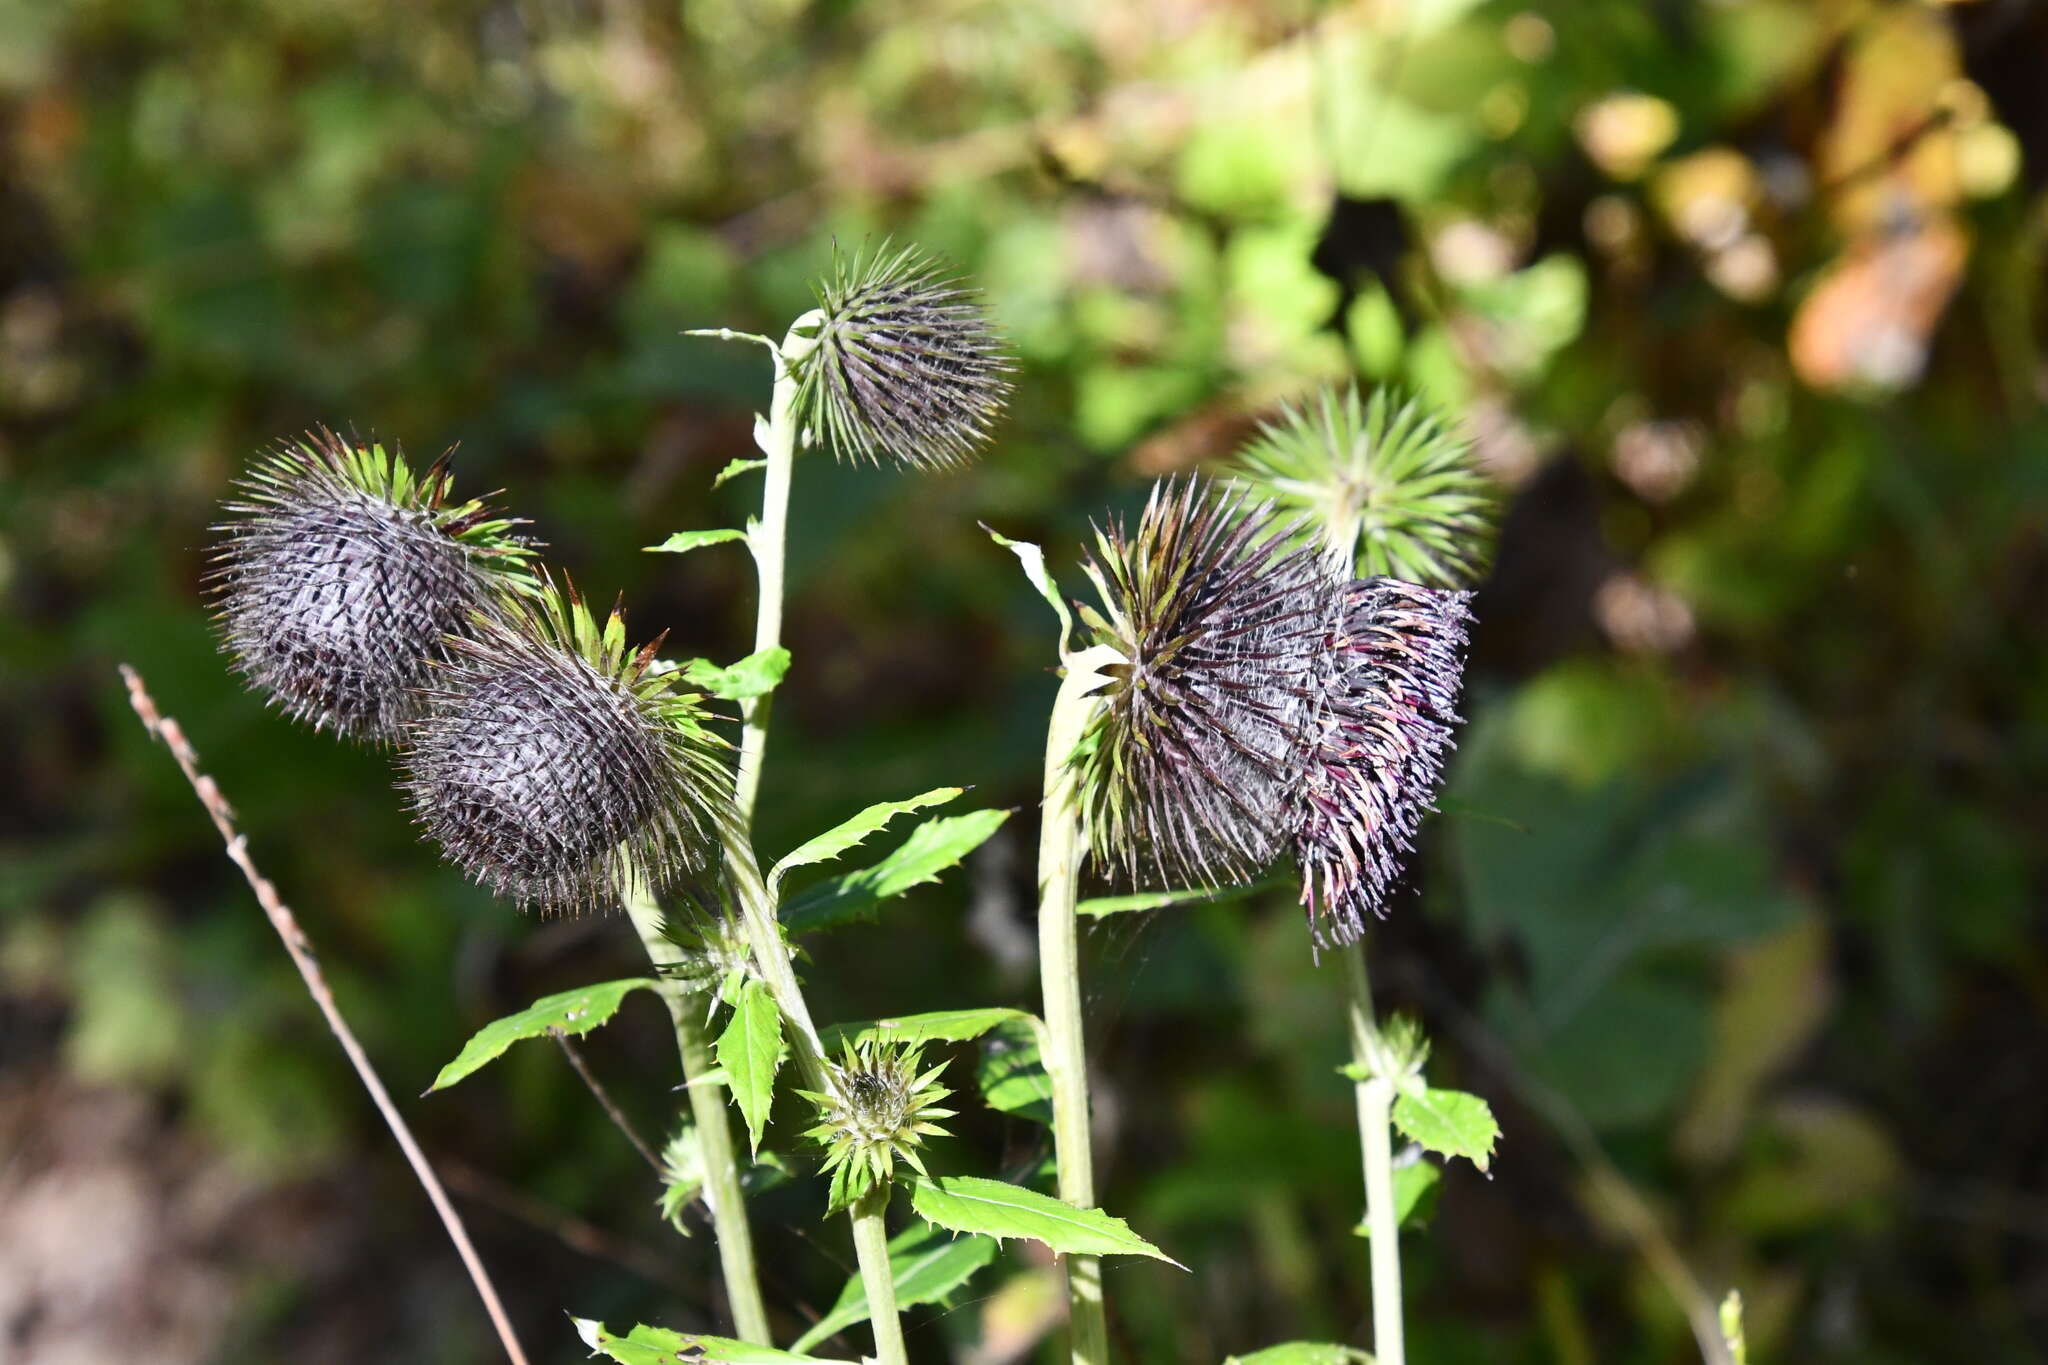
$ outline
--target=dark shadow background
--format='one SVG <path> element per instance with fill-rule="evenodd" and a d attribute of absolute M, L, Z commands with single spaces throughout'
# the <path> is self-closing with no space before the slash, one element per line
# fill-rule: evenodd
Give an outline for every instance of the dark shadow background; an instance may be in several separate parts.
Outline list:
<path fill-rule="evenodd" d="M 803 461 L 797 481 L 790 646 L 760 828 L 771 856 L 867 803 L 953 782 L 1019 814 L 969 866 L 814 948 L 807 974 L 824 1019 L 1031 1000 L 1031 804 L 1051 679 L 1051 618 L 975 521 L 1045 543 L 1068 584 L 1088 518 L 1136 502 L 1148 478 L 1225 456 L 1276 401 L 1348 374 L 1414 385 L 1461 417 L 1507 503 L 1494 574 L 1483 588 L 1461 757 L 1407 894 L 1369 943 L 1382 996 L 1428 1021 L 1442 1079 L 1490 1097 L 1506 1129 L 1491 1179 L 1459 1166 L 1407 1256 L 1417 1362 L 1693 1360 L 1671 1265 L 1746 1294 L 1756 1361 L 2037 1360 L 2048 1320 L 2048 965 L 2040 948 L 2048 819 L 2048 446 L 2042 340 L 2048 17 L 2033 3 L 1383 3 L 1317 8 L 1194 0 L 1075 3 L 361 3 L 0 0 L 0 1361 L 486 1361 L 493 1349 L 447 1243 L 176 771 L 127 714 L 112 669 L 132 661 L 202 749 L 395 1092 L 416 1095 L 474 1028 L 547 992 L 636 970 L 622 921 L 521 919 L 442 870 L 405 823 L 387 760 L 295 731 L 234 686 L 210 638 L 199 586 L 215 503 L 257 449 L 318 422 L 456 457 L 461 490 L 497 489 L 595 598 L 626 592 L 636 633 L 728 660 L 750 639 L 752 573 L 738 548 L 643 555 L 670 530 L 740 523 L 754 482 L 707 491 L 767 395 L 759 351 L 679 337 L 707 323 L 781 332 L 832 249 L 890 235 L 942 251 L 983 287 L 1023 358 L 1013 415 L 979 465 L 937 477 Z M 1104 922 L 1085 943 L 1107 1206 L 1196 1270 L 1114 1265 L 1109 1277 L 1127 1360 L 1205 1362 L 1286 1338 L 1367 1339 L 1366 1260 L 1335 983 L 1284 898 Z M 452 1183 L 538 1360 L 582 1358 L 564 1314 L 704 1329 L 722 1323 L 711 1242 L 664 1226 L 651 1179 L 550 1046 L 529 1043 L 452 1092 L 404 1103 Z M 950 1307 L 912 1315 L 919 1360 L 1050 1359 L 1051 1271 L 1015 1245 Z M 792 1331 L 837 1294 L 851 1250 L 802 1181 L 755 1203 L 773 1305 Z M 636 998 L 586 1051 L 646 1132 L 670 1121 L 673 1054 L 656 1007 Z M 1044 1154 L 1043 1130 L 967 1106 L 942 1163 L 1016 1173 Z"/>

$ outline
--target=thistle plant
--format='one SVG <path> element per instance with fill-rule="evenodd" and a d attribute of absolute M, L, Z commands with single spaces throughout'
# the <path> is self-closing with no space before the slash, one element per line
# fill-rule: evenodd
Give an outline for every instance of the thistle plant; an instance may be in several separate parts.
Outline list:
<path fill-rule="evenodd" d="M 525 569 L 532 550 L 513 533 L 519 524 L 475 500 L 454 502 L 447 456 L 419 475 L 395 449 L 354 444 L 324 429 L 276 446 L 247 473 L 223 523 L 210 575 L 220 639 L 249 684 L 294 719 L 351 739 L 390 744 L 417 714 L 430 664 L 447 653 L 447 641 L 531 586 Z"/>
<path fill-rule="evenodd" d="M 1490 484 L 1471 461 L 1469 443 L 1421 402 L 1381 387 L 1366 398 L 1354 385 L 1324 390 L 1269 420 L 1235 458 L 1235 473 L 1244 486 L 1282 510 L 1299 513 L 1302 538 L 1340 552 L 1359 576 L 1391 576 L 1424 585 L 1457 587 L 1473 581 L 1486 566 L 1494 501 Z"/>
<path fill-rule="evenodd" d="M 871 1038 L 846 1042 L 838 1061 L 830 1064 L 831 1090 L 798 1092 L 818 1108 L 821 1121 L 806 1133 L 828 1150 L 821 1170 L 831 1174 L 830 1209 L 835 1212 L 848 1207 L 894 1178 L 899 1160 L 920 1175 L 929 1175 L 918 1151 L 926 1137 L 947 1135 L 937 1122 L 956 1113 L 939 1105 L 952 1092 L 938 1084 L 944 1064 L 921 1071 L 922 1048 Z"/>
<path fill-rule="evenodd" d="M 402 785 L 422 829 L 465 874 L 507 900 L 545 910 L 593 910 L 613 904 L 636 877 L 658 896 L 684 875 L 716 866 L 722 847 L 721 825 L 730 819 L 724 745 L 710 729 L 701 694 L 679 689 L 677 673 L 652 669 L 658 640 L 634 651 L 627 646 L 623 614 L 616 608 L 601 624 L 579 597 L 549 585 L 537 599 L 473 623 L 470 635 L 450 637 L 449 654 L 419 693 L 423 713 L 407 728 Z"/>
<path fill-rule="evenodd" d="M 1399 401 L 1384 388 L 1363 400 L 1355 387 L 1322 393 L 1267 425 L 1237 459 L 1238 480 L 1249 492 L 1309 514 L 1304 536 L 1324 554 L 1332 580 L 1312 742 L 1294 804 L 1293 843 L 1314 944 L 1341 948 L 1371 1247 L 1375 1359 L 1383 1365 L 1403 1365 L 1404 1341 L 1390 1127 L 1397 1126 L 1433 1151 L 1487 1163 L 1497 1131 L 1483 1100 L 1428 1087 L 1421 1075 L 1427 1043 L 1412 1025 L 1383 1026 L 1375 1019 L 1361 938 L 1385 907 L 1437 789 L 1453 738 L 1471 595 L 1460 589 L 1483 565 L 1492 500 L 1462 438 L 1415 400 Z"/>

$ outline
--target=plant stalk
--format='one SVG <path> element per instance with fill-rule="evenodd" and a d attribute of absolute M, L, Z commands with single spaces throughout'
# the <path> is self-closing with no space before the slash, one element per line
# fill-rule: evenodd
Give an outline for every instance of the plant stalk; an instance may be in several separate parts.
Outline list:
<path fill-rule="evenodd" d="M 1081 836 L 1076 776 L 1069 762 L 1097 705 L 1088 693 L 1102 681 L 1095 668 L 1116 656 L 1101 646 L 1071 657 L 1048 724 L 1039 855 L 1039 951 L 1046 1038 L 1043 1060 L 1053 1091 L 1054 1133 L 1059 1198 L 1077 1207 L 1092 1208 L 1095 1203 L 1085 1048 L 1081 1008 L 1076 915 Z M 1108 1345 L 1100 1263 L 1097 1257 L 1070 1255 L 1066 1258 L 1070 1318 L 1071 1358 L 1075 1365 L 1107 1365 Z"/>
<path fill-rule="evenodd" d="M 705 1078 L 713 1066 L 703 1024 L 707 1002 L 672 979 L 663 978 L 659 987 L 672 1021 L 705 1171 L 705 1189 L 736 1333 L 742 1340 L 766 1346 L 773 1344 L 761 1289 L 722 1084 Z M 626 899 L 626 907 L 651 961 L 658 967 L 679 962 L 682 953 L 662 935 L 662 914 L 637 877 Z"/>
<path fill-rule="evenodd" d="M 772 692 L 743 703 L 741 751 L 735 781 L 736 829 L 727 841 L 726 868 L 739 905 L 757 971 L 775 1003 L 805 1087 L 820 1094 L 837 1093 L 821 1042 L 794 968 L 793 956 L 760 870 L 750 834 L 767 740 Z M 797 384 L 790 366 L 816 343 L 799 332 L 816 318 L 810 313 L 796 320 L 775 355 L 776 379 L 761 444 L 766 463 L 762 515 L 748 535 L 759 578 L 755 652 L 780 645 L 785 579 L 788 507 L 797 442 L 795 406 Z M 849 1211 L 879 1361 L 884 1365 L 905 1365 L 906 1360 L 884 1219 L 890 1188 L 886 1184 L 865 1194 Z"/>
<path fill-rule="evenodd" d="M 788 512 L 798 434 L 794 414 L 797 385 L 790 363 L 814 343 L 796 332 L 807 321 L 801 317 L 791 328 L 781 348 L 773 348 L 775 378 L 768 419 L 763 430 L 764 484 L 761 517 L 749 531 L 748 544 L 757 566 L 759 589 L 754 650 L 757 654 L 780 645 L 784 605 Z M 735 802 L 742 828 L 750 831 L 761 778 L 773 696 L 772 691 L 742 702 L 742 738 L 735 785 Z"/>
<path fill-rule="evenodd" d="M 1392 1184 L 1391 1109 L 1395 1093 L 1392 1079 L 1383 1074 L 1362 942 L 1340 949 L 1347 985 L 1347 1019 L 1353 1062 L 1365 1078 L 1354 1083 L 1361 1145 L 1370 1249 L 1375 1361 L 1380 1365 L 1404 1365 L 1404 1339 L 1398 1222 Z"/>
<path fill-rule="evenodd" d="M 888 1247 L 888 1235 L 884 1216 L 891 1186 L 884 1182 L 859 1198 L 850 1211 L 859 1269 L 868 1303 L 877 1359 L 881 1365 L 907 1365 L 907 1357 L 898 1310 Z"/>

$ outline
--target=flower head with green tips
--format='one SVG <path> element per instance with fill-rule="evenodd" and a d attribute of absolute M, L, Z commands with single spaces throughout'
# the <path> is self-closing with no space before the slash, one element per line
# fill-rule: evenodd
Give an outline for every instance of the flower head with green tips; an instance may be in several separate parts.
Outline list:
<path fill-rule="evenodd" d="M 828 1064 L 833 1093 L 799 1092 L 819 1108 L 821 1122 L 806 1133 L 828 1148 L 822 1169 L 831 1174 L 831 1210 L 848 1207 L 871 1189 L 892 1180 L 899 1160 L 922 1175 L 927 1171 L 917 1150 L 926 1137 L 946 1135 L 936 1121 L 953 1116 L 955 1111 L 938 1106 L 952 1092 L 937 1083 L 945 1064 L 920 1072 L 922 1046 L 906 1046 L 870 1037 L 845 1044 L 839 1061 Z"/>
<path fill-rule="evenodd" d="M 891 250 L 886 244 L 872 252 L 836 259 L 832 276 L 817 289 L 818 308 L 799 329 L 786 357 L 797 382 L 796 411 L 815 439 L 843 458 L 878 463 L 886 457 L 920 469 L 962 464 L 985 442 L 1008 397 L 1011 362 L 983 307 L 916 247 Z"/>
<path fill-rule="evenodd" d="M 660 640 L 630 650 L 617 608 L 600 624 L 579 597 L 549 586 L 498 618 L 476 620 L 471 635 L 457 638 L 425 690 L 425 711 L 407 730 L 403 782 L 418 821 L 451 862 L 496 893 L 547 910 L 597 909 L 616 900 L 634 874 L 660 896 L 684 878 L 716 866 L 731 819 L 725 745 L 709 728 L 699 695 L 678 690 L 679 674 L 652 668 Z"/>
<path fill-rule="evenodd" d="M 353 738 L 390 743 L 420 710 L 420 689 L 434 660 L 445 657 L 447 638 L 496 609 L 500 597 L 531 592 L 530 546 L 513 533 L 517 524 L 476 500 L 454 502 L 446 456 L 418 474 L 396 449 L 352 443 L 323 429 L 269 451 L 241 480 L 241 498 L 229 502 L 210 576 L 221 640 L 247 681 L 293 718 Z"/>
<path fill-rule="evenodd" d="M 1348 574 L 1390 576 L 1429 586 L 1464 587 L 1484 568 L 1494 498 L 1489 483 L 1470 460 L 1470 444 L 1416 399 L 1398 400 L 1382 387 L 1365 400 L 1355 386 L 1326 390 L 1267 423 L 1235 459 L 1237 481 L 1280 508 L 1305 512 L 1313 534 L 1344 560 Z"/>

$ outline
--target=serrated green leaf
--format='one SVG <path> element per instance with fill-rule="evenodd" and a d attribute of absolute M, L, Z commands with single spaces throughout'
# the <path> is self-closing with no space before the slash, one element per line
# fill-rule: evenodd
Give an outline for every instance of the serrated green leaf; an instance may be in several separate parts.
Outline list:
<path fill-rule="evenodd" d="M 1373 1357 L 1363 1350 L 1333 1343 L 1291 1342 L 1263 1349 L 1247 1355 L 1229 1357 L 1224 1365 L 1372 1365 Z"/>
<path fill-rule="evenodd" d="M 881 901 L 936 878 L 986 840 L 1009 816 L 1008 810 L 985 810 L 928 820 L 918 826 L 897 850 L 867 869 L 826 880 L 797 894 L 781 907 L 782 920 L 793 934 L 831 928 L 865 917 Z"/>
<path fill-rule="evenodd" d="M 1028 579 L 1057 615 L 1060 625 L 1059 652 L 1063 658 L 1068 652 L 1073 622 L 1071 613 L 1046 567 L 1042 548 L 1031 542 L 1012 540 L 995 531 L 984 523 L 982 527 L 996 543 L 1010 550 L 1019 560 Z"/>
<path fill-rule="evenodd" d="M 1124 1221 L 1097 1209 L 1081 1209 L 1016 1185 L 978 1177 L 956 1176 L 914 1182 L 912 1208 L 929 1223 L 957 1231 L 979 1233 L 999 1239 L 1013 1237 L 1039 1240 L 1058 1253 L 1090 1255 L 1136 1254 L 1181 1265 L 1132 1232 Z"/>
<path fill-rule="evenodd" d="M 1198 903 L 1227 903 L 1245 899 L 1286 884 L 1285 879 L 1271 878 L 1245 886 L 1216 888 L 1198 888 L 1138 893 L 1084 899 L 1077 904 L 1076 913 L 1082 916 L 1099 917 L 1122 913 L 1144 911 Z"/>
<path fill-rule="evenodd" d="M 572 1322 L 585 1345 L 622 1365 L 690 1365 L 694 1362 L 721 1365 L 851 1365 L 841 1359 L 813 1357 L 719 1337 L 685 1333 L 637 1324 L 623 1337 L 615 1335 L 600 1322 L 571 1317 Z"/>
<path fill-rule="evenodd" d="M 657 982 L 646 978 L 633 978 L 588 986 L 542 998 L 525 1009 L 487 1024 L 467 1041 L 456 1058 L 442 1069 L 427 1093 L 451 1086 L 504 1053 L 515 1042 L 557 1030 L 572 1035 L 582 1035 L 611 1020 L 625 996 L 635 990 L 654 987 Z"/>
<path fill-rule="evenodd" d="M 1406 1165 L 1396 1166 L 1392 1173 L 1392 1181 L 1397 1229 L 1419 1225 L 1427 1219 L 1434 1205 L 1436 1191 L 1440 1188 L 1441 1172 L 1437 1166 L 1425 1159 L 1418 1159 Z M 1369 1239 L 1371 1234 L 1368 1222 L 1362 1219 L 1353 1229 L 1354 1234 Z"/>
<path fill-rule="evenodd" d="M 985 1101 L 991 1108 L 1045 1124 L 1052 1125 L 1052 1086 L 1042 1061 L 1040 1040 L 1035 1021 L 1017 1020 L 996 1026 L 986 1039 L 977 1066 L 977 1079 Z"/>
<path fill-rule="evenodd" d="M 1434 1089 L 1419 1085 L 1403 1091 L 1394 1102 L 1392 1114 L 1394 1125 L 1409 1139 L 1448 1158 L 1465 1157 L 1482 1171 L 1487 1168 L 1500 1131 L 1485 1099 L 1463 1092 Z"/>
<path fill-rule="evenodd" d="M 949 802 L 964 793 L 964 788 L 944 786 L 905 800 L 873 804 L 832 829 L 806 842 L 780 860 L 769 873 L 768 884 L 772 893 L 786 874 L 797 867 L 832 860 L 857 846 L 882 829 L 897 816 Z"/>
<path fill-rule="evenodd" d="M 835 1050 L 846 1042 L 872 1038 L 907 1045 L 929 1041 L 969 1041 L 1002 1024 L 1015 1021 L 1031 1022 L 1033 1017 L 1017 1009 L 1002 1007 L 981 1008 L 931 1012 L 909 1016 L 835 1025 L 822 1031 L 821 1038 L 828 1050 Z"/>
<path fill-rule="evenodd" d="M 686 681 L 724 700 L 746 700 L 761 696 L 774 690 L 786 674 L 791 657 L 785 647 L 775 646 L 748 656 L 729 666 L 720 667 L 704 659 L 693 659 L 684 664 L 682 670 Z"/>
<path fill-rule="evenodd" d="M 722 528 L 672 533 L 663 543 L 655 546 L 645 547 L 648 552 L 673 553 L 685 553 L 702 547 L 746 539 L 746 532 L 737 529 Z"/>
<path fill-rule="evenodd" d="M 888 1245 L 898 1307 L 942 1302 L 996 1256 L 999 1247 L 991 1238 L 975 1235 L 957 1236 L 929 1225 L 918 1225 L 896 1236 Z M 857 1273 L 850 1278 L 831 1309 L 791 1345 L 794 1351 L 804 1352 L 834 1334 L 868 1319 L 869 1311 L 863 1280 Z"/>
<path fill-rule="evenodd" d="M 718 1059 L 726 1074 L 727 1084 L 746 1121 L 753 1150 L 758 1151 L 760 1138 L 772 1106 L 774 1077 L 784 1054 L 780 1015 L 772 996 L 759 980 L 749 980 L 742 990 L 727 1027 L 715 1044 Z"/>
<path fill-rule="evenodd" d="M 764 467 L 767 463 L 765 459 L 735 458 L 728 463 L 713 480 L 711 488 L 716 489 L 731 479 L 747 472 Z"/>

